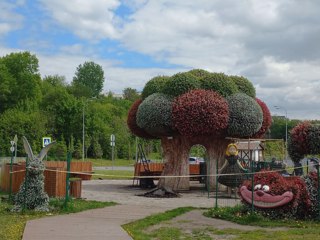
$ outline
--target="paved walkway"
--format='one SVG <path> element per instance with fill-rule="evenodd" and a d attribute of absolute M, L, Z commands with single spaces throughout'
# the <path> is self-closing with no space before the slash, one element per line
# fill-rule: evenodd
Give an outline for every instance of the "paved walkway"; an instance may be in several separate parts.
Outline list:
<path fill-rule="evenodd" d="M 83 182 L 82 197 L 86 199 L 102 201 L 113 201 L 119 203 L 118 205 L 101 209 L 90 210 L 74 214 L 55 216 L 28 221 L 23 236 L 23 240 L 89 240 L 127 240 L 132 239 L 123 229 L 121 225 L 140 219 L 155 213 L 163 212 L 167 210 L 185 206 L 205 207 L 209 208 L 214 206 L 214 199 L 208 197 L 204 191 L 192 191 L 182 194 L 182 198 L 169 198 L 163 199 L 139 197 L 135 195 L 146 191 L 138 188 L 132 187 L 132 180 L 101 180 L 99 181 L 87 181 Z M 219 206 L 224 205 L 233 205 L 238 202 L 232 198 L 219 202 Z"/>
<path fill-rule="evenodd" d="M 96 209 L 73 214 L 63 215 L 44 218 L 28 221 L 23 236 L 23 240 L 74 240 L 72 239 L 81 240 L 104 240 L 108 239 L 113 240 L 128 240 L 132 239 L 121 226 L 132 221 L 143 218 L 152 214 L 162 212 L 167 210 L 170 208 L 154 207 L 137 208 L 137 206 L 125 205 L 115 205 L 117 206 L 108 207 L 101 209 Z"/>

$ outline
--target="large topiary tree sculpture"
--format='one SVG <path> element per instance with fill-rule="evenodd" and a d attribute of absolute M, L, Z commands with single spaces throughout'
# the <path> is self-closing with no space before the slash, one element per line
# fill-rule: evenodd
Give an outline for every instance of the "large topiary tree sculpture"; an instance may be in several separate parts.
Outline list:
<path fill-rule="evenodd" d="M 160 77 L 151 79 L 145 86 L 143 90 L 143 99 L 135 102 L 129 112 L 128 119 L 128 125 L 134 135 L 145 138 L 160 138 L 165 160 L 163 175 L 171 177 L 159 179 L 159 187 L 166 187 L 174 190 L 189 189 L 189 177 L 173 177 L 177 176 L 189 176 L 188 156 L 191 147 L 196 144 L 201 144 L 206 148 L 208 157 L 208 167 L 207 173 L 211 175 L 216 174 L 217 167 L 221 166 L 224 160 L 225 149 L 231 141 L 229 137 L 252 137 L 256 134 L 262 137 L 270 125 L 270 113 L 266 105 L 255 98 L 255 91 L 252 84 L 246 78 L 234 76 L 230 77 L 222 73 L 212 73 L 199 69 L 183 73 L 179 73 L 169 77 Z M 215 177 L 210 177 L 210 185 L 215 186 Z"/>

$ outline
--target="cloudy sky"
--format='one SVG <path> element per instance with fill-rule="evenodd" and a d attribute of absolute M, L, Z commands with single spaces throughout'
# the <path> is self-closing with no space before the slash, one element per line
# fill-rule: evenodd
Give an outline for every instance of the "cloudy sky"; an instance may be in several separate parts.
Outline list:
<path fill-rule="evenodd" d="M 103 67 L 106 79 L 104 90 L 121 93 L 124 88 L 129 87 L 141 90 L 146 82 L 151 78 L 158 75 L 172 75 L 178 72 L 197 68 L 234 75 L 242 75 L 251 80 L 256 88 L 258 97 L 267 103 L 273 115 L 285 115 L 286 110 L 289 118 L 312 119 L 320 119 L 320 0 L 270 0 L 266 1 L 254 0 L 89 0 L 0 0 L 0 56 L 19 51 L 29 51 L 38 57 L 41 76 L 58 74 L 65 76 L 68 82 L 72 80 L 77 66 L 87 61 L 94 61 Z M 272 106 L 276 105 L 282 107 L 279 111 Z"/>

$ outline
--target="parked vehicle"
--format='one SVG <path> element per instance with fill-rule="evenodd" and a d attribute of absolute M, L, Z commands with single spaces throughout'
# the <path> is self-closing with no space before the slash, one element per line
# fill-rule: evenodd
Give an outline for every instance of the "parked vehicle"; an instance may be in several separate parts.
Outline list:
<path fill-rule="evenodd" d="M 201 164 L 199 163 L 204 162 L 204 159 L 200 157 L 189 157 L 189 164 Z"/>

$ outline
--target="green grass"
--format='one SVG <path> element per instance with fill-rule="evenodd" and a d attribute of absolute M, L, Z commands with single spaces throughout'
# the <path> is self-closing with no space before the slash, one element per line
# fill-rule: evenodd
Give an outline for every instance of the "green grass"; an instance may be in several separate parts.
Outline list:
<path fill-rule="evenodd" d="M 173 210 L 167 211 L 163 213 L 152 215 L 141 220 L 126 224 L 122 226 L 128 233 L 131 236 L 136 240 L 143 240 L 152 239 L 150 238 L 150 234 L 147 234 L 144 230 L 149 227 L 171 219 L 194 209 L 195 208 L 189 207 L 185 207 L 183 208 L 178 208 Z M 163 238 L 166 239 L 171 239 L 169 238 Z M 159 239 L 161 238 L 156 238 Z"/>
<path fill-rule="evenodd" d="M 55 215 L 73 213 L 79 212 L 90 209 L 100 208 L 108 206 L 112 206 L 116 204 L 112 202 L 107 202 L 87 201 L 79 199 L 74 199 L 69 202 L 67 208 L 63 208 L 63 201 L 58 199 L 50 199 L 50 206 L 52 209 L 52 211 L 48 213 L 43 213 L 31 211 L 26 211 L 23 213 L 16 213 L 10 212 L 12 205 L 5 201 L 1 200 L 0 201 L 0 239 L 11 240 L 20 240 L 22 237 L 26 222 L 29 220 L 48 216 Z"/>
<path fill-rule="evenodd" d="M 196 226 L 194 229 L 179 227 L 184 224 L 176 224 L 174 227 L 170 222 L 174 217 L 178 216 L 194 209 L 195 208 L 180 208 L 168 211 L 164 213 L 153 215 L 143 219 L 124 225 L 123 228 L 136 240 L 148 240 L 152 239 L 163 240 L 200 240 L 223 239 L 228 239 L 245 240 L 249 239 L 258 240 L 270 239 L 275 240 L 298 239 L 320 239 L 320 223 L 311 221 L 281 220 L 272 220 L 264 218 L 257 214 L 243 214 L 243 209 L 240 205 L 235 207 L 231 207 L 215 209 L 211 209 L 205 214 L 209 217 L 215 217 L 239 223 L 240 224 L 264 227 L 262 229 L 252 230 L 242 230 L 230 228 L 222 229 L 218 229 L 213 226 Z M 284 229 L 275 229 L 275 227 L 284 227 Z M 192 224 L 192 219 L 188 219 L 188 221 Z"/>
<path fill-rule="evenodd" d="M 134 172 L 133 171 L 121 170 L 96 170 L 95 169 L 94 174 L 92 177 L 93 180 L 102 179 L 131 179 L 133 178 Z"/>
<path fill-rule="evenodd" d="M 135 162 L 135 160 L 117 159 L 114 160 L 112 164 L 112 160 L 104 159 L 87 159 L 84 161 L 88 161 L 92 162 L 94 167 L 103 166 L 112 166 L 113 163 L 113 166 L 133 166 Z M 80 159 L 72 159 L 72 161 L 83 161 Z"/>

